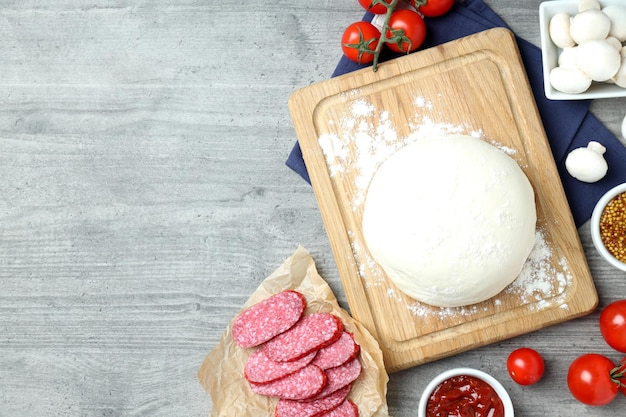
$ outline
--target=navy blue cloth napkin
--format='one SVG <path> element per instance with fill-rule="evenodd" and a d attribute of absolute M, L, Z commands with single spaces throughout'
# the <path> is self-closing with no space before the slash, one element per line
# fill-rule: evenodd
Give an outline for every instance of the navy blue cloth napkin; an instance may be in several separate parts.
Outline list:
<path fill-rule="evenodd" d="M 626 182 L 626 148 L 589 110 L 590 102 L 585 100 L 560 101 L 548 100 L 545 96 L 543 88 L 542 61 L 540 49 L 523 39 L 516 37 L 518 46 L 536 102 L 568 200 L 577 228 L 589 219 L 596 203 L 603 194 L 615 185 Z M 461 3 L 457 3 L 449 13 L 441 17 L 426 20 L 428 30 L 427 37 L 422 48 L 426 48 L 444 43 L 455 39 L 495 27 L 507 27 L 506 23 L 490 8 L 481 0 L 466 0 Z M 567 154 L 573 149 L 586 146 L 592 140 L 600 143 L 608 149 L 604 156 L 609 166 L 607 176 L 599 182 L 590 184 L 578 181 L 568 174 L 564 164 Z M 286 164 L 310 183 L 310 179 L 297 141 L 287 160 Z M 366 66 L 357 64 L 342 56 L 332 76 L 336 76 L 360 69 Z M 371 20 L 373 16 L 367 12 L 362 20 Z M 381 56 L 381 61 L 395 57 L 394 55 Z"/>

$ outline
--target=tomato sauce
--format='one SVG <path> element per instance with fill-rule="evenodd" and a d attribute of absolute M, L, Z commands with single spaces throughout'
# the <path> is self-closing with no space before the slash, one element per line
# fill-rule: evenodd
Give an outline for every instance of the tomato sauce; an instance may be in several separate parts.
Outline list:
<path fill-rule="evenodd" d="M 504 406 L 500 398 L 492 387 L 487 383 L 478 378 L 466 375 L 458 375 L 450 378 L 444 381 L 435 388 L 428 401 L 427 406 L 427 417 L 504 417 Z"/>

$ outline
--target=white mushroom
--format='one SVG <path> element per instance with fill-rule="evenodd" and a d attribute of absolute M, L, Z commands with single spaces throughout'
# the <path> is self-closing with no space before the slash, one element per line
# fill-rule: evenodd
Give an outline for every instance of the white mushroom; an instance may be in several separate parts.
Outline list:
<path fill-rule="evenodd" d="M 593 80 L 600 82 L 606 81 L 612 78 L 619 70 L 621 63 L 621 59 L 620 52 L 615 49 L 610 43 L 605 40 L 592 40 L 579 45 L 577 54 L 577 66 Z"/>
<path fill-rule="evenodd" d="M 617 73 L 612 79 L 613 82 L 620 87 L 625 88 L 626 88 L 626 55 L 622 55 L 621 58 L 621 64 L 620 68 Z"/>
<path fill-rule="evenodd" d="M 568 94 L 577 94 L 585 92 L 590 86 L 592 82 L 591 78 L 577 67 L 557 67 L 552 69 L 549 75 L 550 83 L 556 90 Z"/>
<path fill-rule="evenodd" d="M 583 182 L 591 183 L 596 182 L 603 178 L 606 174 L 608 170 L 608 165 L 603 156 L 607 149 L 598 142 L 590 141 L 586 148 L 581 147 L 573 150 L 568 155 L 565 162 L 566 169 L 573 177 Z"/>
<path fill-rule="evenodd" d="M 562 67 L 577 68 L 576 58 L 577 50 L 577 46 L 573 46 L 575 47 L 564 48 L 559 55 L 558 60 L 558 66 Z"/>
<path fill-rule="evenodd" d="M 619 52 L 621 51 L 622 47 L 622 45 L 620 41 L 615 37 L 610 36 L 605 39 L 606 43 L 607 42 L 611 45 Z"/>
<path fill-rule="evenodd" d="M 550 20 L 549 25 L 549 35 L 554 44 L 560 48 L 574 47 L 575 43 L 570 34 L 570 22 L 571 18 L 570 15 L 564 12 L 556 13 Z"/>
<path fill-rule="evenodd" d="M 573 16 L 570 23 L 570 34 L 574 41 L 579 44 L 587 41 L 605 39 L 609 34 L 611 27 L 611 21 L 607 15 L 600 10 L 594 9 L 588 9 Z"/>
<path fill-rule="evenodd" d="M 626 41 L 626 5 L 610 5 L 601 10 L 608 16 L 611 22 L 611 27 L 609 35 L 615 37 L 621 42 Z"/>
<path fill-rule="evenodd" d="M 601 9 L 601 6 L 598 0 L 579 0 L 578 9 L 579 12 L 582 12 L 586 10 L 593 9 L 597 9 L 597 10 Z"/>

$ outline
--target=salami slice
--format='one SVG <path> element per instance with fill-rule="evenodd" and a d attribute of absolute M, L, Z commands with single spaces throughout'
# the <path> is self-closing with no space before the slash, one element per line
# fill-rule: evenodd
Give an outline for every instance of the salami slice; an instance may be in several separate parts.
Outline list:
<path fill-rule="evenodd" d="M 319 417 L 358 417 L 359 413 L 358 408 L 352 401 L 348 400 L 344 400 L 338 407 L 324 414 Z"/>
<path fill-rule="evenodd" d="M 262 349 L 258 349 L 249 356 L 245 364 L 244 373 L 245 378 L 250 382 L 260 384 L 271 382 L 287 376 L 303 368 L 311 363 L 317 355 L 317 352 L 313 352 L 296 361 L 286 362 L 277 362 L 269 359 Z"/>
<path fill-rule="evenodd" d="M 293 290 L 285 290 L 270 297 L 246 309 L 236 318 L 232 328 L 232 334 L 233 338 L 240 347 L 247 348 L 257 346 L 288 330 L 300 320 L 306 307 L 306 301 L 303 295 Z"/>
<path fill-rule="evenodd" d="M 275 417 L 318 417 L 336 408 L 343 403 L 351 389 L 351 386 L 347 386 L 332 394 L 319 400 L 306 402 L 290 400 L 280 399 L 277 404 L 275 411 Z"/>
<path fill-rule="evenodd" d="M 322 348 L 336 341 L 341 335 L 343 331 L 343 324 L 339 318 L 329 313 L 315 313 L 303 316 L 297 324 L 287 331 L 277 336 L 269 341 L 261 347 L 269 358 L 279 362 L 296 360 L 314 351 Z"/>
<path fill-rule="evenodd" d="M 356 358 L 343 365 L 329 369 L 325 371 L 327 378 L 327 383 L 323 390 L 314 397 L 305 401 L 308 401 L 323 398 L 352 383 L 359 377 L 362 367 L 359 359 Z"/>
<path fill-rule="evenodd" d="M 325 370 L 342 365 L 355 358 L 358 354 L 360 350 L 360 346 L 356 343 L 352 334 L 347 332 L 343 332 L 340 338 L 332 344 L 319 350 L 317 355 L 314 360 L 314 364 Z"/>
<path fill-rule="evenodd" d="M 252 391 L 258 394 L 292 400 L 300 400 L 312 397 L 319 393 L 326 384 L 327 378 L 324 372 L 318 367 L 314 365 L 309 365 L 279 380 L 264 384 L 249 383 Z"/>

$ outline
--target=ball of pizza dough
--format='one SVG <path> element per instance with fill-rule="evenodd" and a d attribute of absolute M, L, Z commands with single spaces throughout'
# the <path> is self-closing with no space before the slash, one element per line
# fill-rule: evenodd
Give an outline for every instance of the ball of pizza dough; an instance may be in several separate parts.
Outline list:
<path fill-rule="evenodd" d="M 498 294 L 518 276 L 535 243 L 536 211 L 533 189 L 528 179 L 515 160 L 498 148 L 478 138 L 462 135 L 445 135 L 420 139 L 402 148 L 389 157 L 377 170 L 368 188 L 362 221 L 362 231 L 369 252 L 400 291 L 423 303 L 443 307 L 465 306 L 486 300 Z"/>

